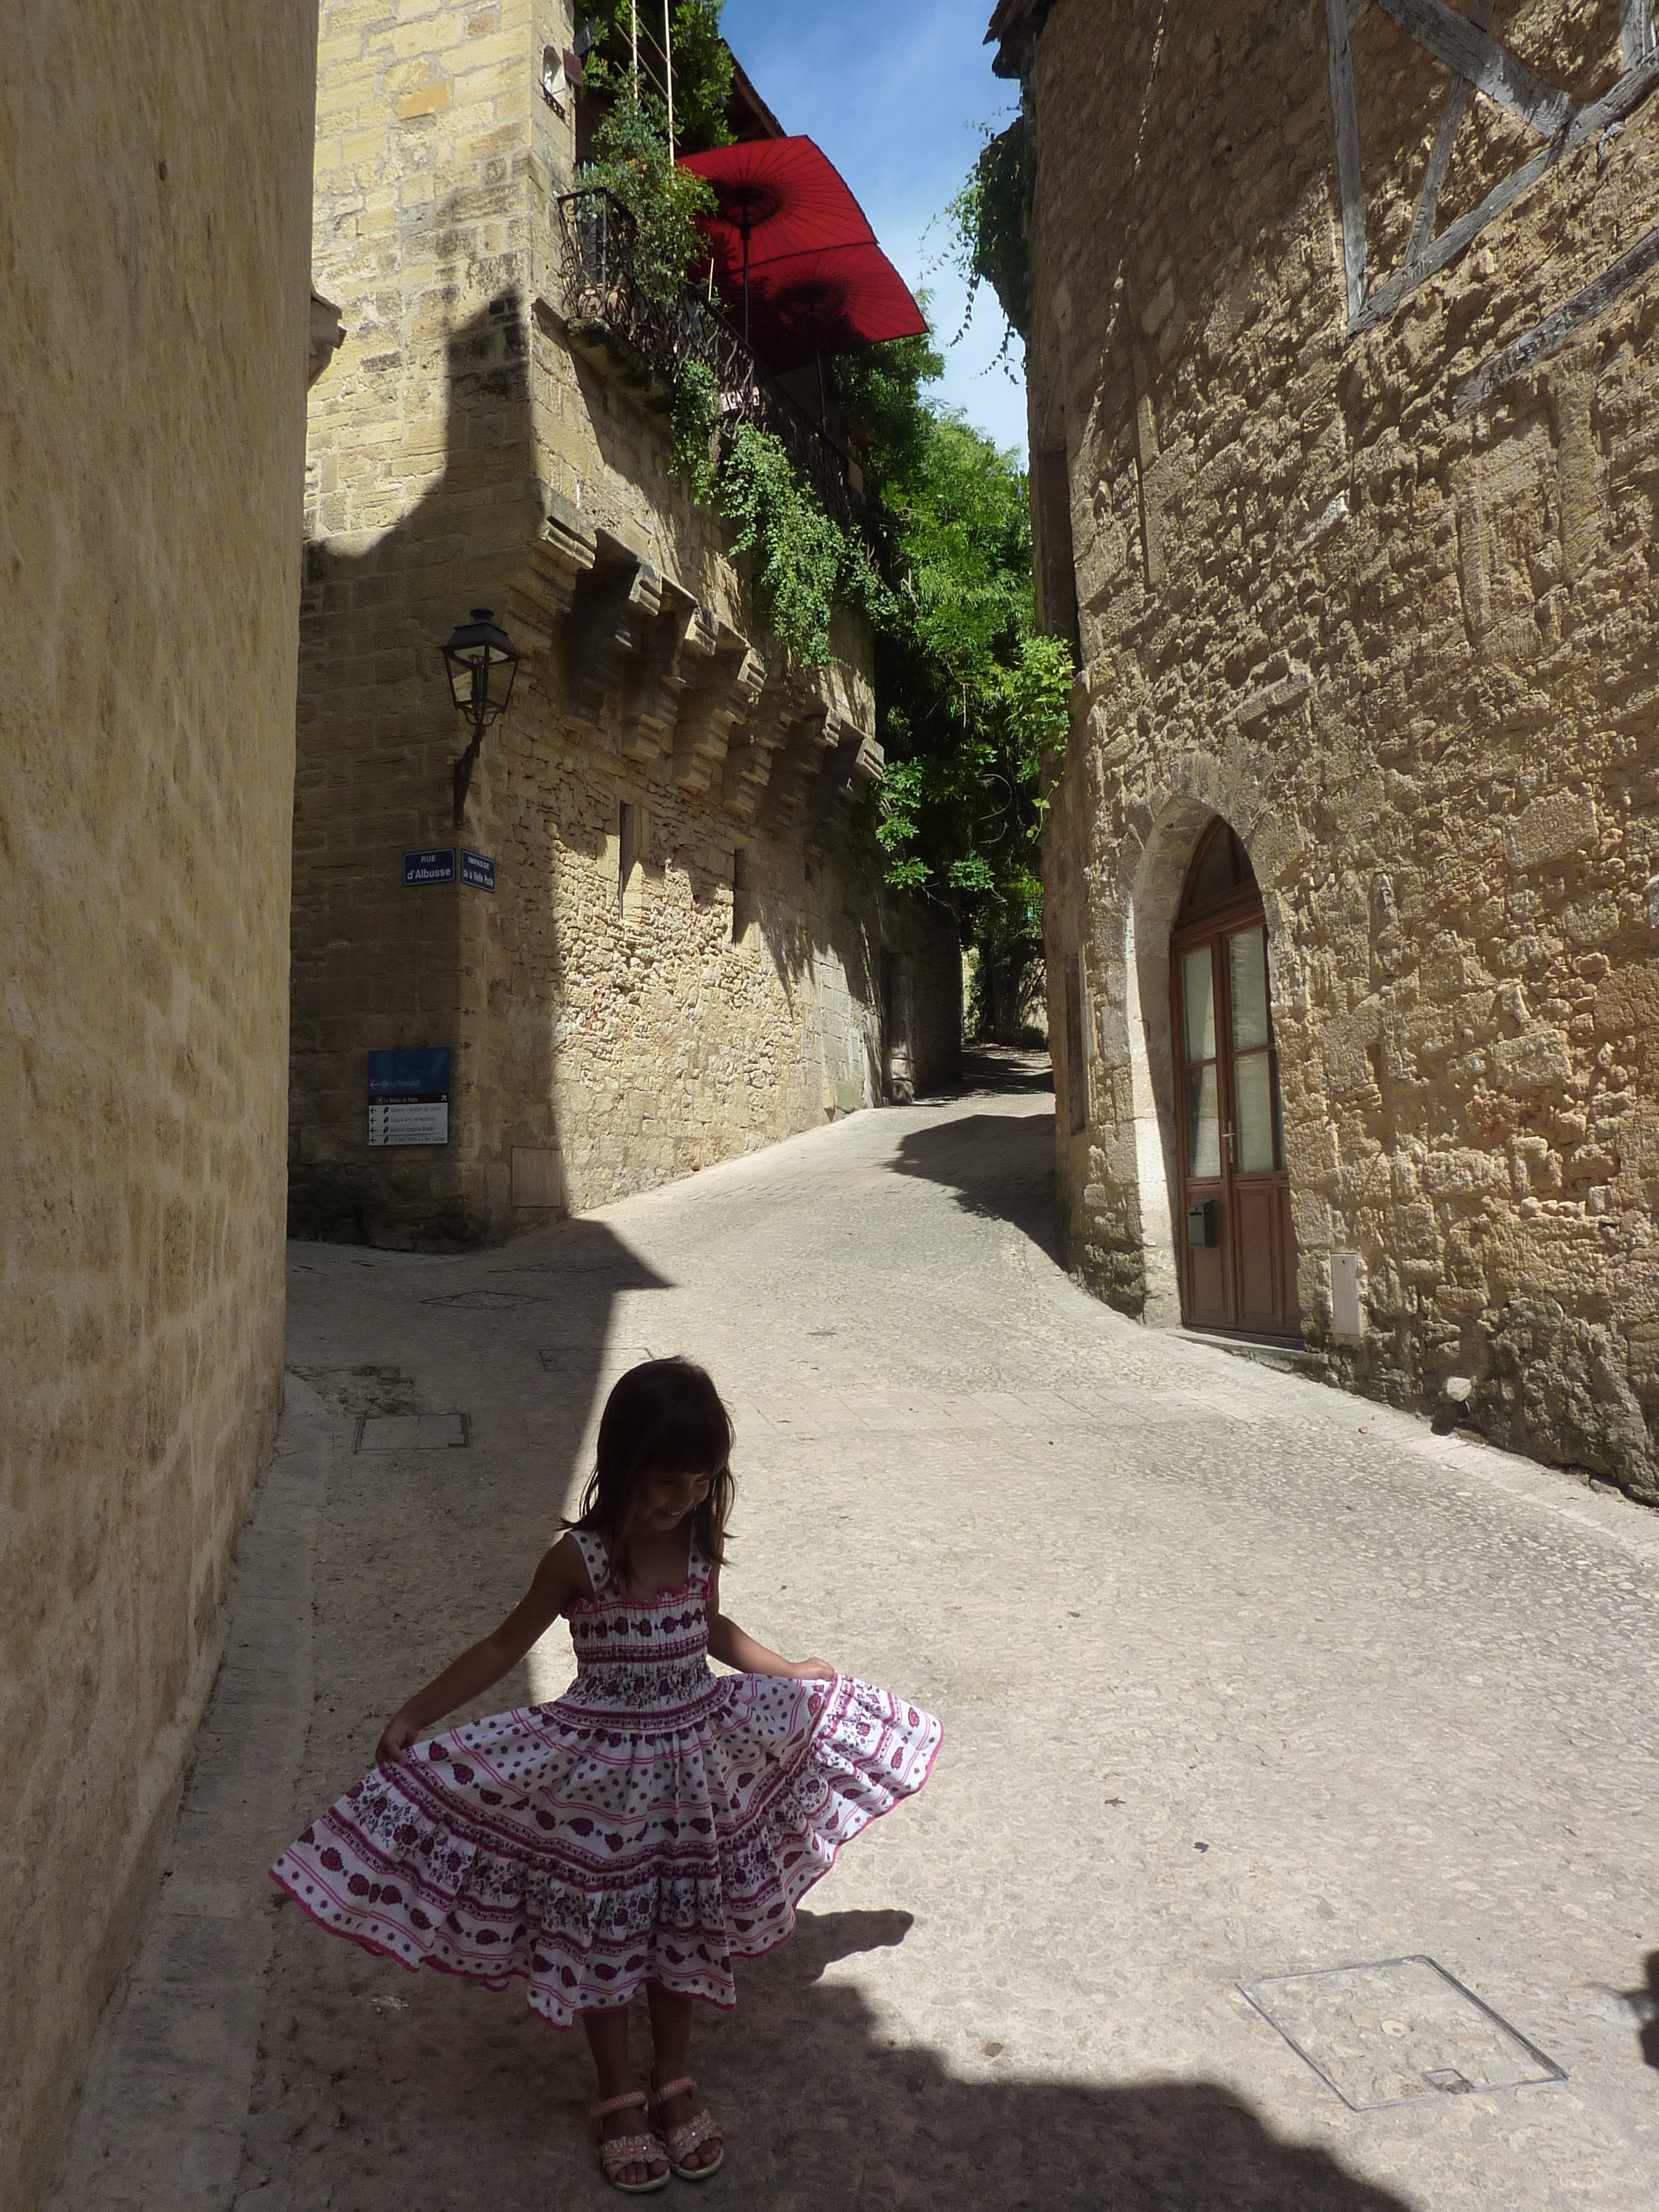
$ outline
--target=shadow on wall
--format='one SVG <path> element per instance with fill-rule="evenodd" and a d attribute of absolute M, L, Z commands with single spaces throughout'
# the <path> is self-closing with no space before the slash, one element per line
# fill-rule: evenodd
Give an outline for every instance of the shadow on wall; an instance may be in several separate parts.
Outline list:
<path fill-rule="evenodd" d="M 961 1210 L 985 1218 L 1004 1220 L 1018 1229 L 1058 1264 L 1060 1241 L 1054 1187 L 1054 1121 L 1046 1100 L 1029 1111 L 957 1117 L 909 1132 L 900 1141 L 891 1171 L 933 1182 L 950 1190 Z"/>
<path fill-rule="evenodd" d="M 443 471 L 406 514 L 385 515 L 370 501 L 333 512 L 327 475 L 319 496 L 325 532 L 377 537 L 360 552 L 313 541 L 307 548 L 301 622 L 295 811 L 291 999 L 289 1234 L 307 1237 L 457 1249 L 476 1237 L 469 1202 L 447 1147 L 366 1151 L 368 1054 L 371 1048 L 447 1045 L 451 1051 L 451 1126 L 473 1116 L 489 1006 L 468 984 L 484 938 L 501 933 L 497 902 L 454 884 L 406 888 L 400 860 L 404 850 L 486 842 L 488 774 L 475 779 L 465 828 L 453 826 L 451 769 L 465 741 L 441 662 L 441 642 L 473 604 L 504 606 L 507 581 L 538 531 L 524 323 L 515 294 L 501 295 L 447 343 Z M 394 325 L 386 345 L 343 372 L 362 385 L 339 430 L 347 443 L 356 422 L 398 419 L 408 366 Z M 551 1065 L 550 1010 L 542 1007 L 535 1036 L 521 1038 L 538 1071 Z M 537 1143 L 553 1152 L 550 1083 Z"/>
<path fill-rule="evenodd" d="M 794 2212 L 844 2212 L 850 2204 L 1017 2212 L 1036 2203 L 1056 2212 L 1408 2212 L 1400 2197 L 1356 2178 L 1322 2149 L 1279 2140 L 1232 2091 L 1204 2081 L 1105 2086 L 1022 2079 L 993 2035 L 979 2047 L 994 2062 L 989 2078 L 961 2080 L 928 2048 L 895 2046 L 860 1987 L 824 1972 L 836 1961 L 902 1943 L 913 1923 L 908 1912 L 800 1913 L 794 1937 L 765 1959 L 739 1965 L 739 2004 L 732 2014 L 699 2008 L 696 2057 L 700 2083 L 730 2132 L 721 2200 L 737 2212 L 787 2205 Z M 592 2073 L 579 2035 L 550 2039 L 515 1998 L 402 1974 L 354 1952 L 343 1959 L 338 2010 L 305 2018 L 284 2078 L 292 2087 L 256 2116 L 250 2159 L 287 2204 L 353 2202 L 368 2156 L 386 2202 L 477 2205 L 523 2183 L 553 2212 L 605 2203 L 585 2118 Z M 318 2122 L 316 2084 L 327 2081 L 325 2105 L 353 2118 L 326 2128 Z"/>
<path fill-rule="evenodd" d="M 618 796 L 640 781 L 638 767 L 590 741 L 570 805 L 552 817 L 536 778 L 508 767 L 537 744 L 538 725 L 598 718 L 602 697 L 638 710 L 662 647 L 655 629 L 624 605 L 635 559 L 601 532 L 599 562 L 559 580 L 538 562 L 545 518 L 529 374 L 530 349 L 559 343 L 507 289 L 447 339 L 442 468 L 410 510 L 345 503 L 326 477 L 318 498 L 324 530 L 345 541 L 308 547 L 302 615 L 295 846 L 290 1092 L 290 1234 L 438 1251 L 463 1249 L 565 1212 L 572 1200 L 554 1106 L 559 1015 L 611 973 L 603 960 L 573 975 L 554 897 L 561 852 L 603 866 L 618 832 Z M 451 819 L 451 768 L 465 738 L 446 682 L 440 642 L 474 603 L 504 611 L 512 598 L 516 627 L 544 631 L 520 668 L 514 714 L 488 734 L 461 830 Z M 422 1045 L 451 1048 L 451 1127 L 484 1131 L 483 1148 L 366 1150 L 367 1055 L 370 1049 Z M 792 1013 L 820 954 L 833 953 L 866 1006 L 873 999 L 881 933 L 878 921 L 772 888 L 754 919 Z M 332 418 L 325 416 L 320 465 L 345 468 L 358 424 L 394 419 L 417 372 L 390 328 L 383 355 L 369 324 Z M 452 885 L 405 889 L 399 860 L 404 850 L 461 844 L 514 851 L 492 896 Z M 584 363 L 574 371 L 602 455 L 638 481 L 643 450 L 667 442 L 654 423 L 631 442 L 620 415 L 634 404 Z M 687 574 L 706 592 L 716 526 L 699 523 L 687 495 L 669 485 L 666 521 Z M 720 816 L 716 785 L 713 844 L 754 837 Z M 716 878 L 686 858 L 699 901 L 716 896 Z M 805 833 L 767 822 L 779 851 Z M 463 205 L 443 209 L 438 229 L 459 233 Z M 654 477 L 641 487 L 655 509 L 665 489 Z"/>

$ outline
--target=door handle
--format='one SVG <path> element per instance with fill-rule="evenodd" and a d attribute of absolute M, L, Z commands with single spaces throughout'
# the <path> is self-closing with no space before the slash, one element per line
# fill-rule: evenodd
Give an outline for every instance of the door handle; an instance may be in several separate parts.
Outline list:
<path fill-rule="evenodd" d="M 1227 1125 L 1224 1130 L 1224 1140 L 1226 1147 L 1227 1164 L 1230 1170 L 1235 1168 L 1234 1138 L 1234 1132 L 1231 1125 Z"/>

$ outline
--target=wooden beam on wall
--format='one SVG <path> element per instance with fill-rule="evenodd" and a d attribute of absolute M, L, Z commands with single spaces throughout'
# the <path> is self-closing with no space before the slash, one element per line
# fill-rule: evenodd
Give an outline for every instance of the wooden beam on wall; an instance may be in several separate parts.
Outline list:
<path fill-rule="evenodd" d="M 1659 227 L 1656 227 L 1598 276 L 1565 301 L 1527 332 L 1493 356 L 1461 386 L 1453 399 L 1451 412 L 1455 419 L 1467 416 L 1504 385 L 1529 372 L 1559 351 L 1576 333 L 1597 319 L 1620 295 L 1632 288 L 1659 265 Z"/>
<path fill-rule="evenodd" d="M 1329 75 L 1341 214 L 1348 313 L 1351 330 L 1365 306 L 1367 289 L 1367 252 L 1360 148 L 1350 32 L 1350 0 L 1327 0 Z"/>
<path fill-rule="evenodd" d="M 1639 107 L 1659 85 L 1659 51 L 1638 68 L 1626 73 L 1599 101 L 1579 109 L 1562 134 L 1498 184 L 1475 208 L 1456 220 L 1425 247 L 1416 265 L 1401 269 L 1364 299 L 1359 310 L 1353 309 L 1350 286 L 1350 335 L 1382 322 L 1405 298 L 1431 276 L 1458 257 L 1486 227 L 1571 152 Z"/>
<path fill-rule="evenodd" d="M 1571 97 L 1563 89 L 1538 76 L 1516 55 L 1470 19 L 1459 15 L 1442 0 L 1378 0 L 1387 14 L 1437 59 L 1470 82 L 1481 93 L 1522 119 L 1542 137 L 1552 139 L 1569 123 L 1576 111 Z"/>
<path fill-rule="evenodd" d="M 1472 87 L 1468 79 L 1458 74 L 1454 79 L 1445 101 L 1402 259 L 1403 269 L 1413 266 L 1432 234 L 1439 197 Z M 1490 22 L 1494 0 L 1474 0 L 1468 20 L 1479 28 L 1485 29 Z"/>

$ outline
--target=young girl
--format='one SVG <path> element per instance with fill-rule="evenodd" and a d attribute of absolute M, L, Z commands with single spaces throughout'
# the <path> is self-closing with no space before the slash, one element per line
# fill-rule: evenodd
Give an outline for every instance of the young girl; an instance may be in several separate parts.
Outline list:
<path fill-rule="evenodd" d="M 526 1976 L 531 2008 L 561 2028 L 580 2014 L 598 2071 L 600 2166 L 608 2180 L 630 2194 L 710 2177 L 723 2161 L 722 2136 L 685 2071 L 695 1997 L 729 2008 L 735 2002 L 731 1959 L 765 1953 L 791 1933 L 797 1900 L 829 1869 L 841 1844 L 926 1781 L 941 1734 L 933 1717 L 815 1658 L 791 1662 L 758 1644 L 720 1612 L 719 1577 L 732 1490 L 732 1423 L 706 1372 L 682 1358 L 635 1366 L 610 1395 L 580 1518 L 542 1559 L 526 1596 L 501 1625 L 408 1701 L 386 1726 L 375 1769 L 306 1830 L 271 1869 L 274 1877 L 320 1924 L 414 1968 L 427 1963 L 498 1986 Z M 442 1717 L 502 1679 L 559 1614 L 569 1618 L 579 1674 L 566 1695 L 418 1741 Z M 644 2089 L 629 2066 L 628 2003 L 641 1984 L 647 1992 L 655 2065 Z M 714 1675 L 708 1656 L 738 1671 Z"/>

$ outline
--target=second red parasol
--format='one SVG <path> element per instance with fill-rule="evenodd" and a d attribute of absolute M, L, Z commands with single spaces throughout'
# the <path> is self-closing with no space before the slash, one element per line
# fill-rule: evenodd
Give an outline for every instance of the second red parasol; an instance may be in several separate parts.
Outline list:
<path fill-rule="evenodd" d="M 928 325 L 898 273 L 877 244 L 867 242 L 770 260 L 754 271 L 751 307 L 755 349 L 775 369 L 784 370 L 856 349 L 860 344 L 925 334 Z"/>
<path fill-rule="evenodd" d="M 682 166 L 707 179 L 717 197 L 718 210 L 701 224 L 708 239 L 721 291 L 742 302 L 745 338 L 751 273 L 770 260 L 830 247 L 874 243 L 874 234 L 846 182 L 812 140 L 802 135 L 743 142 L 682 157 Z"/>

